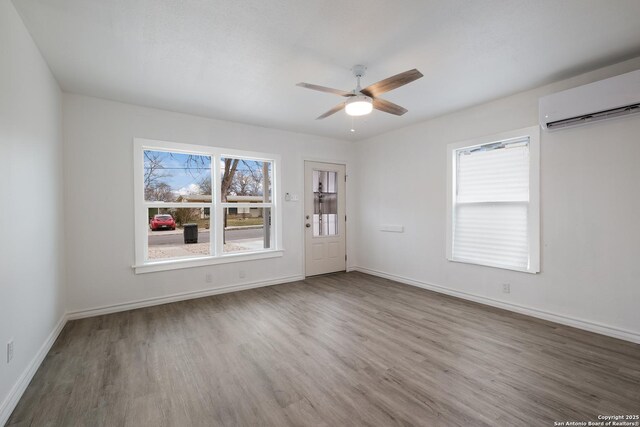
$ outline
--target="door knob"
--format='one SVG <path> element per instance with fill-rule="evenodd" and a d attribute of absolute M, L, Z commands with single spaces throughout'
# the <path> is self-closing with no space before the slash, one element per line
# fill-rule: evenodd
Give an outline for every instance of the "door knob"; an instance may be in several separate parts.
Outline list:
<path fill-rule="evenodd" d="M 308 223 L 307 223 L 304 225 L 308 228 L 309 228 L 312 226 Z"/>

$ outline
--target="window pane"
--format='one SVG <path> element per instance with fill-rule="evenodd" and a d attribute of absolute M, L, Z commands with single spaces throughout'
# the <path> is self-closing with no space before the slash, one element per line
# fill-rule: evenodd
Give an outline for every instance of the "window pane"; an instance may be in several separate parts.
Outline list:
<path fill-rule="evenodd" d="M 145 201 L 172 202 L 211 202 L 211 157 L 207 156 L 160 151 L 144 150 L 144 175 Z"/>
<path fill-rule="evenodd" d="M 272 163 L 247 159 L 227 158 L 223 157 L 221 160 L 221 192 L 222 202 L 260 203 L 271 202 L 272 182 Z"/>
<path fill-rule="evenodd" d="M 337 172 L 333 171 L 325 171 L 313 170 L 313 177 L 312 188 L 314 195 L 313 236 L 338 235 L 338 218 L 337 214 L 338 210 L 337 201 Z"/>
<path fill-rule="evenodd" d="M 271 208 L 230 207 L 224 208 L 224 252 L 227 253 L 262 250 L 272 247 L 271 219 L 270 221 Z"/>
<path fill-rule="evenodd" d="M 529 201 L 529 148 L 527 139 L 526 143 L 510 144 L 504 148 L 484 149 L 480 147 L 474 151 L 462 150 L 458 151 L 457 196 L 457 202 L 487 202 L 510 201 Z"/>
<path fill-rule="evenodd" d="M 209 208 L 148 208 L 148 251 L 147 258 L 152 261 L 175 258 L 190 258 L 210 255 Z"/>
<path fill-rule="evenodd" d="M 528 218 L 528 203 L 470 203 L 472 204 L 458 204 L 455 209 L 453 255 L 455 260 L 481 264 L 526 269 L 529 261 Z"/>

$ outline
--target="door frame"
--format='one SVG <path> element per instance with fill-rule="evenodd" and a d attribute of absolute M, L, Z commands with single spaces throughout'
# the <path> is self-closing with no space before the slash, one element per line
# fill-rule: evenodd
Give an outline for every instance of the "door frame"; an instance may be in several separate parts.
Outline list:
<path fill-rule="evenodd" d="M 313 157 L 302 157 L 301 168 L 301 173 L 303 184 L 303 189 L 301 202 L 300 217 L 301 221 L 300 226 L 302 230 L 301 245 L 302 243 L 302 271 L 305 278 L 307 277 L 306 270 L 306 234 L 304 230 L 305 201 L 306 191 L 307 191 L 305 183 L 305 162 L 312 162 L 336 164 L 345 166 L 345 178 L 349 176 L 349 166 L 348 161 Z M 345 271 L 350 271 L 349 265 L 348 238 L 348 225 L 346 220 L 345 222 L 345 253 L 347 257 L 345 264 Z M 350 180 L 346 179 L 345 184 L 345 214 L 349 219 L 348 185 Z"/>

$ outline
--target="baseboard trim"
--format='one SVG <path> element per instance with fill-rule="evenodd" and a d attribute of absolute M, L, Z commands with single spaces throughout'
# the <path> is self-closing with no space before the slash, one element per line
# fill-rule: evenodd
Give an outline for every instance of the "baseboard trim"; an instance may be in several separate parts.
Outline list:
<path fill-rule="evenodd" d="M 67 319 L 72 320 L 108 314 L 175 302 L 204 297 L 221 294 L 257 288 L 287 283 L 305 279 L 303 275 L 293 275 L 262 281 L 256 281 L 219 287 L 196 291 L 177 293 L 169 295 L 138 300 L 131 302 L 108 305 L 88 309 L 71 311 L 67 313 Z"/>
<path fill-rule="evenodd" d="M 507 310 L 553 322 L 620 339 L 640 344 L 640 334 L 630 331 L 594 322 L 559 314 L 520 305 L 497 300 L 483 296 L 455 290 L 442 286 L 420 281 L 402 276 L 362 267 L 354 266 L 352 270 L 391 280 L 405 284 L 426 289 L 456 297 Z"/>
<path fill-rule="evenodd" d="M 65 313 L 60 319 L 45 341 L 40 348 L 37 353 L 20 376 L 0 406 L 0 426 L 4 426 L 7 422 L 9 418 L 32 379 L 46 356 L 55 342 L 67 321 L 67 317 Z"/>

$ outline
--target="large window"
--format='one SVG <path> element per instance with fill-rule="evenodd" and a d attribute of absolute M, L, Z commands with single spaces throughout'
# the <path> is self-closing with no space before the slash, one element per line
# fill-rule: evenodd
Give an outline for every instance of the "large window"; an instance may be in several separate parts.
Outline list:
<path fill-rule="evenodd" d="M 141 139 L 134 140 L 136 216 L 136 272 L 146 272 L 276 256 L 280 256 L 280 225 L 277 201 L 277 174 L 279 158 L 274 155 Z"/>
<path fill-rule="evenodd" d="M 539 129 L 535 127 L 487 138 L 449 145 L 449 167 L 448 260 L 535 273 L 539 271 L 539 209 L 538 192 L 539 170 Z"/>

